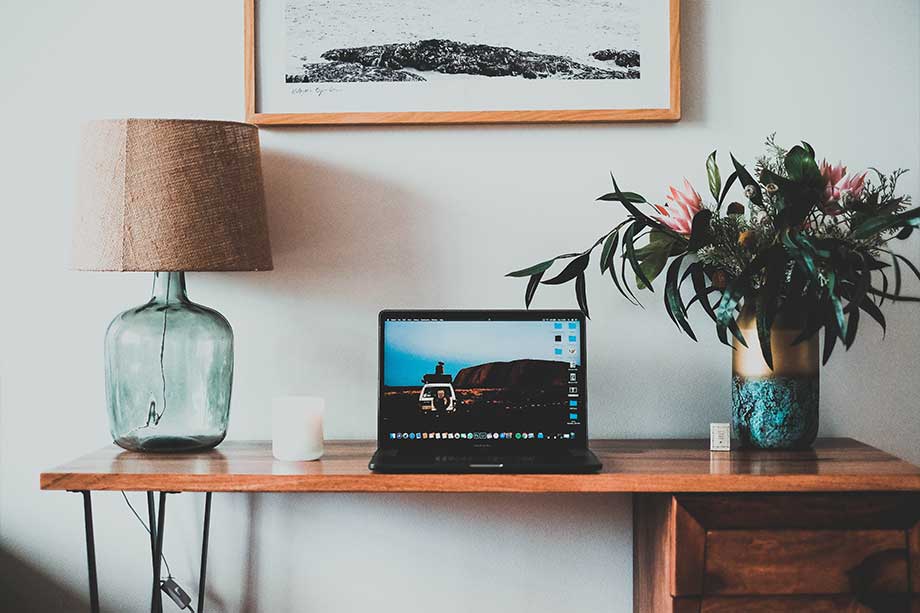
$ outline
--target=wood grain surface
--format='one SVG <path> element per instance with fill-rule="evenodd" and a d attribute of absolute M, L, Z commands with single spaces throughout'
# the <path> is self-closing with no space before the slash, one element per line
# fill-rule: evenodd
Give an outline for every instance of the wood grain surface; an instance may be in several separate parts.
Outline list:
<path fill-rule="evenodd" d="M 908 593 L 908 560 L 904 530 L 730 530 L 709 532 L 706 539 L 705 582 L 704 593 L 708 595 L 748 595 L 898 593 Z"/>
<path fill-rule="evenodd" d="M 255 491 L 278 492 L 602 492 L 641 493 L 920 491 L 920 469 L 882 451 L 850 439 L 820 439 L 810 451 L 769 452 L 749 450 L 726 452 L 708 452 L 708 440 L 669 440 L 594 440 L 590 446 L 605 464 L 601 473 L 589 475 L 433 474 L 403 475 L 371 473 L 366 466 L 376 446 L 372 441 L 329 441 L 323 459 L 315 462 L 283 462 L 273 459 L 269 441 L 227 441 L 214 450 L 199 453 L 147 454 L 126 451 L 113 444 L 39 475 L 42 490 L 95 490 L 233 492 Z"/>

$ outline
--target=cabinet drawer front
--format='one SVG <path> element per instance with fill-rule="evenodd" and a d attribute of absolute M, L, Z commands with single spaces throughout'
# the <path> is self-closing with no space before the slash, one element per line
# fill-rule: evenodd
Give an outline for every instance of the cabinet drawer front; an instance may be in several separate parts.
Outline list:
<path fill-rule="evenodd" d="M 704 594 L 744 595 L 904 593 L 908 591 L 907 536 L 904 530 L 716 530 L 707 532 L 704 571 Z"/>
<path fill-rule="evenodd" d="M 911 613 L 910 604 L 907 595 L 889 595 L 883 599 L 864 603 L 854 596 L 811 596 L 789 597 L 710 597 L 704 598 L 697 612 L 702 613 L 792 613 L 876 613 L 881 610 L 890 613 Z"/>

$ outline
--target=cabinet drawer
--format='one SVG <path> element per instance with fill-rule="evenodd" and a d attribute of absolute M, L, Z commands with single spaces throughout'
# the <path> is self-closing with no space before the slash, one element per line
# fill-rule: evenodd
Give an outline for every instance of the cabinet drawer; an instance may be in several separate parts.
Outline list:
<path fill-rule="evenodd" d="M 905 532 L 901 530 L 713 530 L 706 533 L 703 594 L 711 595 L 856 594 L 875 593 L 904 593 L 909 591 L 907 554 Z"/>
<path fill-rule="evenodd" d="M 810 596 L 788 597 L 708 597 L 703 599 L 700 608 L 686 608 L 697 613 L 818 613 L 877 613 L 881 611 L 888 613 L 912 613 L 909 597 L 902 595 L 892 595 L 882 600 L 877 598 L 871 602 L 861 602 L 856 596 Z"/>
<path fill-rule="evenodd" d="M 820 613 L 832 611 L 902 613 L 920 613 L 920 497 L 916 493 L 871 493 L 859 494 L 711 494 L 645 495 L 636 497 L 634 608 L 638 613 L 771 613 L 775 612 Z"/>

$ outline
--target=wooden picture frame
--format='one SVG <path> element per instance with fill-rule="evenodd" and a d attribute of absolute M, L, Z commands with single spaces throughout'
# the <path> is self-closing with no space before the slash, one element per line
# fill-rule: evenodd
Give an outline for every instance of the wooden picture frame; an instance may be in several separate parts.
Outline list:
<path fill-rule="evenodd" d="M 425 111 L 347 112 L 264 112 L 258 108 L 257 93 L 258 65 L 258 0 L 244 0 L 244 49 L 245 109 L 246 119 L 249 123 L 264 126 L 305 125 L 375 125 L 537 123 L 577 123 L 663 121 L 672 122 L 681 118 L 680 43 L 680 0 L 667 0 L 669 21 L 668 30 L 669 50 L 667 54 L 669 66 L 667 105 L 660 108 L 612 109 L 595 108 L 585 109 Z"/>

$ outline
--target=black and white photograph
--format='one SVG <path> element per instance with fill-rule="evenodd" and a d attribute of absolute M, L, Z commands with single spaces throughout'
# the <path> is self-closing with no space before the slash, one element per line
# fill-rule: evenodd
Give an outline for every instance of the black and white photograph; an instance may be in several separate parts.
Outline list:
<path fill-rule="evenodd" d="M 446 2 L 442 0 L 401 0 L 397 3 L 374 0 L 331 1 L 286 0 L 285 17 L 288 64 L 284 80 L 289 83 L 362 82 L 391 82 L 412 83 L 442 80 L 541 79 L 576 80 L 640 78 L 640 0 L 585 0 L 574 13 L 569 3 L 556 0 Z"/>
<path fill-rule="evenodd" d="M 533 120 L 532 112 L 540 113 L 539 121 L 617 120 L 617 113 L 651 113 L 647 119 L 678 119 L 679 105 L 671 76 L 679 70 L 675 46 L 676 3 L 671 0 L 523 0 L 492 2 L 486 0 L 256 0 L 252 120 L 256 122 L 273 114 L 311 114 L 301 123 L 324 122 L 318 115 L 336 116 L 328 122 L 349 123 L 341 114 L 388 114 L 384 121 L 399 120 L 399 114 L 474 113 L 469 121 L 490 121 L 489 113 L 501 113 L 501 121 Z M 465 121 L 466 116 L 454 116 L 451 121 Z"/>

